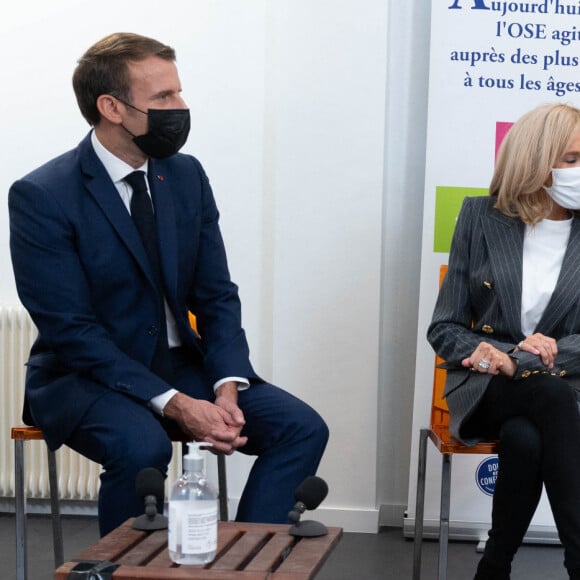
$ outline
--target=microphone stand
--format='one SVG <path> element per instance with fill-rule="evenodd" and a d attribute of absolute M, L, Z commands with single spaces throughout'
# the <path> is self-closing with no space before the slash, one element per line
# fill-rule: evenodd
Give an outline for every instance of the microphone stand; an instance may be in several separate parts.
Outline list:
<path fill-rule="evenodd" d="M 157 513 L 157 503 L 155 495 L 147 495 L 145 498 L 145 513 L 135 519 L 132 525 L 132 529 L 150 531 L 168 528 L 168 520 L 166 516 Z"/>
<path fill-rule="evenodd" d="M 317 521 L 310 520 L 300 521 L 301 514 L 307 509 L 303 502 L 297 502 L 295 505 L 293 510 L 289 512 L 288 517 L 294 523 L 289 530 L 289 535 L 297 537 L 316 537 L 326 535 L 328 534 L 328 530 L 325 525 Z"/>

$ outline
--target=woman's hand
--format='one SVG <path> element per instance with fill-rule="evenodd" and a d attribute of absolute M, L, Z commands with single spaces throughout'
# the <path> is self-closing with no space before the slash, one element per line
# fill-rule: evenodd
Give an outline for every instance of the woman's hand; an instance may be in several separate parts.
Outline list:
<path fill-rule="evenodd" d="M 517 363 L 505 353 L 492 346 L 491 344 L 485 342 L 481 342 L 474 351 L 471 356 L 462 360 L 462 366 L 469 368 L 473 371 L 493 375 L 504 375 L 509 377 L 513 377 L 517 368 Z"/>
<path fill-rule="evenodd" d="M 554 365 L 554 362 L 558 352 L 556 340 L 552 338 L 538 333 L 529 336 L 518 344 L 516 348 L 518 350 L 529 352 L 540 357 L 544 365 L 551 369 Z"/>

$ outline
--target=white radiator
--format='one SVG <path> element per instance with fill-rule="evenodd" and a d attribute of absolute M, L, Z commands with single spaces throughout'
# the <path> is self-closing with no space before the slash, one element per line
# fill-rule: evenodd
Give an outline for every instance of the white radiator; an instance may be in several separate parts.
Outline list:
<path fill-rule="evenodd" d="M 23 424 L 21 418 L 24 390 L 25 364 L 28 359 L 30 348 L 36 336 L 37 332 L 30 318 L 22 307 L 0 307 L 0 355 L 1 359 L 0 378 L 0 497 L 14 497 L 15 475 L 13 442 L 10 437 L 10 427 Z M 99 486 L 100 466 L 90 461 L 64 446 L 57 453 L 60 498 L 66 500 L 96 500 Z M 46 457 L 46 447 L 43 441 L 31 441 L 25 443 L 25 492 L 28 498 L 49 498 L 48 471 Z M 174 459 L 169 467 L 168 479 L 171 483 L 179 475 L 180 465 L 180 444 L 174 444 Z"/>

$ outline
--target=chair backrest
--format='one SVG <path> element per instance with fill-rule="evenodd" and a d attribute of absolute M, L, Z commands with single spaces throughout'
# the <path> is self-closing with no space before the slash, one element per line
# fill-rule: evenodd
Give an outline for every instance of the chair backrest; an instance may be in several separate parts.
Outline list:
<path fill-rule="evenodd" d="M 189 310 L 188 314 L 189 322 L 192 329 L 197 332 L 197 323 L 195 315 L 191 312 Z"/>
<path fill-rule="evenodd" d="M 445 361 L 436 355 L 435 360 L 431 415 L 431 427 L 448 428 L 449 422 L 449 411 L 443 395 L 446 377 L 446 370 L 438 366 Z M 447 265 L 440 265 L 439 286 L 440 287 L 447 271 Z"/>

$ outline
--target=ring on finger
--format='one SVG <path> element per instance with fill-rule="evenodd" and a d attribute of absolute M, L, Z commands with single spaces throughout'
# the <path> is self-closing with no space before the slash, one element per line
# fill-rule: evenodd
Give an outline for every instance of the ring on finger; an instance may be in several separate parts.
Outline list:
<path fill-rule="evenodd" d="M 523 349 L 522 348 L 525 342 L 525 340 L 523 340 L 521 341 L 517 344 L 517 346 L 519 349 Z"/>
<path fill-rule="evenodd" d="M 478 361 L 478 366 L 484 369 L 488 369 L 490 366 L 490 362 L 484 359 L 480 359 L 479 363 Z"/>

